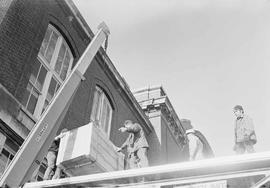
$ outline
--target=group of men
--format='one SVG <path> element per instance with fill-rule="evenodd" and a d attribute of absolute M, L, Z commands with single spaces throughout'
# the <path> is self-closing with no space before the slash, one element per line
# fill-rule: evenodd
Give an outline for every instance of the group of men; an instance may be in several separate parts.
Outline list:
<path fill-rule="evenodd" d="M 123 133 L 125 132 L 130 133 L 126 140 L 121 147 L 115 147 L 116 151 L 119 152 L 126 148 L 128 153 L 127 157 L 129 162 L 129 168 L 138 168 L 150 166 L 149 165 L 147 154 L 149 147 L 146 137 L 142 128 L 138 123 L 134 123 L 130 120 L 126 120 L 123 125 L 123 127 L 119 128 L 119 131 Z M 243 106 L 237 105 L 232 109 L 236 117 L 235 124 L 235 140 L 234 151 L 238 154 L 242 154 L 246 152 L 250 153 L 254 152 L 254 145 L 257 141 L 253 123 L 252 119 L 244 113 Z M 185 120 L 180 122 L 190 125 L 189 128 L 186 128 L 186 135 L 188 140 L 189 154 L 189 160 L 191 161 L 199 159 L 204 158 L 204 144 L 196 132 L 191 125 L 190 120 Z M 60 169 L 55 165 L 59 142 L 60 138 L 64 136 L 64 133 L 68 130 L 64 129 L 59 136 L 56 137 L 47 155 L 48 167 L 45 173 L 44 179 L 59 178 L 60 174 Z M 56 167 L 55 171 L 54 176 L 51 176 L 52 172 Z"/>
<path fill-rule="evenodd" d="M 257 141 L 256 135 L 255 133 L 253 121 L 249 116 L 244 113 L 244 109 L 241 105 L 237 105 L 233 108 L 233 112 L 236 117 L 234 125 L 234 133 L 235 133 L 234 137 L 235 143 L 233 149 L 236 153 L 237 154 L 251 153 L 255 152 L 254 147 Z M 188 138 L 189 152 L 190 160 L 195 160 L 203 158 L 203 151 L 204 147 L 202 142 L 196 133 L 192 126 L 189 126 L 189 127 L 186 132 L 187 138 Z M 189 119 L 182 122 L 187 123 L 191 125 L 190 123 Z"/>
<path fill-rule="evenodd" d="M 123 125 L 124 126 L 118 129 L 120 130 L 118 131 L 130 133 L 126 140 L 122 145 L 121 147 L 115 147 L 115 148 L 117 152 L 121 152 L 123 149 L 127 149 L 128 156 L 127 156 L 129 163 L 129 168 L 133 169 L 134 168 L 138 168 L 145 167 L 149 166 L 148 158 L 147 157 L 147 153 L 149 146 L 142 128 L 138 123 L 134 123 L 130 120 L 126 120 Z M 58 165 L 56 165 L 57 158 L 59 147 L 60 139 L 64 137 L 66 132 L 67 132 L 67 129 L 63 129 L 60 134 L 61 135 L 56 136 L 52 144 L 49 149 L 46 157 L 48 166 L 45 172 L 43 180 L 47 180 L 52 179 L 56 179 L 60 178 L 62 171 L 61 167 Z"/>
<path fill-rule="evenodd" d="M 251 153 L 255 152 L 254 147 L 257 141 L 256 135 L 255 133 L 253 121 L 249 116 L 244 113 L 244 109 L 241 105 L 237 105 L 233 108 L 233 112 L 236 117 L 234 125 L 234 133 L 235 133 L 234 137 L 235 143 L 233 149 L 236 153 L 237 154 Z M 204 147 L 205 147 L 196 132 L 191 125 L 190 120 L 186 120 L 182 121 L 183 124 L 187 124 L 189 125 L 186 131 L 187 139 L 188 137 L 189 155 L 189 159 L 191 160 L 195 160 L 199 159 L 204 158 L 203 153 Z"/>

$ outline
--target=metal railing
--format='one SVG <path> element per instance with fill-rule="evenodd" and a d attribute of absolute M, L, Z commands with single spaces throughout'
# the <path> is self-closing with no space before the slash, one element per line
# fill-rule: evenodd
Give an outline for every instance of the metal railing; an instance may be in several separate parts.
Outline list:
<path fill-rule="evenodd" d="M 118 171 L 87 175 L 47 181 L 29 183 L 25 184 L 24 188 L 41 187 L 158 187 L 170 185 L 184 185 L 230 179 L 254 176 L 260 176 L 262 179 L 270 174 L 270 152 L 262 152 L 264 153 L 259 153 L 225 157 L 215 158 L 197 161 L 172 164 L 137 169 Z M 260 188 L 254 182 L 253 188 Z"/>

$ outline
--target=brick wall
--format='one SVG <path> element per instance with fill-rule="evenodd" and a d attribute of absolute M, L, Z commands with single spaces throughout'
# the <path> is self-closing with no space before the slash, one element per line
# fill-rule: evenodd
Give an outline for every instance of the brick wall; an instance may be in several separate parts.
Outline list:
<path fill-rule="evenodd" d="M 8 98 L 8 100 L 2 97 L 0 100 L 1 117 L 8 117 L 13 124 L 8 123 L 7 126 L 13 127 L 11 128 L 24 139 L 25 134 L 18 130 L 32 127 L 32 125 L 25 125 L 25 122 L 33 123 L 31 119 L 22 119 L 22 111 L 20 111 L 21 105 L 20 103 L 24 94 L 32 69 L 33 63 L 35 62 L 40 47 L 49 23 L 53 25 L 62 33 L 69 45 L 75 58 L 74 62 L 76 62 L 90 41 L 83 29 L 79 26 L 78 22 L 74 17 L 69 8 L 64 2 L 63 0 L 34 0 L 4 0 L 0 2 L 1 9 L 0 14 L 0 83 L 4 90 L 1 90 L 1 96 L 13 96 Z"/>
<path fill-rule="evenodd" d="M 162 132 L 161 119 L 160 112 L 155 116 L 150 118 L 150 120 L 154 128 L 154 130 L 149 136 L 149 142 L 150 148 L 148 154 L 149 158 L 151 159 L 150 162 L 150 163 L 152 166 L 157 165 L 166 164 L 166 149 L 163 140 L 161 140 Z"/>
<path fill-rule="evenodd" d="M 0 64 L 1 62 L 0 71 L 0 83 L 13 95 L 20 101 L 21 100 L 28 81 L 33 63 L 36 58 L 47 28 L 49 23 L 50 23 L 56 26 L 67 40 L 73 52 L 76 61 L 84 50 L 89 41 L 89 40 L 83 30 L 78 25 L 77 21 L 73 18 L 70 9 L 60 0 L 51 1 L 43 0 L 38 0 L 34 1 L 30 0 L 17 0 L 10 5 L 0 25 Z"/>
<path fill-rule="evenodd" d="M 181 150 L 176 141 L 172 132 L 170 131 L 168 122 L 166 120 L 162 114 L 161 116 L 161 125 L 162 131 L 161 136 L 163 152 L 165 156 L 164 157 L 166 161 L 166 163 L 173 163 L 177 162 L 186 161 L 188 158 L 188 154 L 186 150 Z"/>
<path fill-rule="evenodd" d="M 76 63 L 86 47 L 89 44 L 90 40 L 63 0 L 15 0 L 10 5 L 3 18 L 0 27 L 0 82 L 10 94 L 14 96 L 19 101 L 21 101 L 27 85 L 32 70 L 32 66 L 35 61 L 47 28 L 49 23 L 53 25 L 62 33 L 70 47 L 75 58 L 74 63 Z M 112 121 L 112 125 L 110 138 L 116 145 L 120 146 L 126 138 L 128 134 L 122 135 L 118 130 L 126 119 L 130 119 L 144 126 L 145 122 L 133 106 L 126 92 L 120 86 L 118 82 L 109 69 L 100 54 L 97 56 L 85 74 L 86 80 L 82 82 L 68 111 L 62 123 L 61 127 L 73 128 L 84 125 L 90 121 L 90 116 L 92 108 L 93 98 L 93 93 L 96 84 L 100 85 L 106 92 L 109 96 L 113 104 L 114 109 Z M 7 104 L 0 100 L 0 105 L 10 106 L 13 102 Z M 18 105 L 15 109 L 17 110 L 20 106 Z"/>
<path fill-rule="evenodd" d="M 67 127 L 69 129 L 75 128 L 86 124 L 90 121 L 90 117 L 92 109 L 95 86 L 98 85 L 102 87 L 107 94 L 111 100 L 114 109 L 113 113 L 110 138 L 115 144 L 119 146 L 123 143 L 127 136 L 127 134 L 121 134 L 118 130 L 123 124 L 125 120 L 129 119 L 142 125 L 145 126 L 141 116 L 140 117 L 128 100 L 125 92 L 121 89 L 119 84 L 108 69 L 104 63 L 100 58 L 95 58 L 84 76 L 87 79 L 83 81 L 78 90 L 65 117 L 61 126 L 60 131 L 63 127 Z"/>
<path fill-rule="evenodd" d="M 149 153 L 150 161 L 151 165 L 159 165 L 184 161 L 188 160 L 188 152 L 187 147 L 184 147 L 182 151 L 178 144 L 177 144 L 173 134 L 169 128 L 169 125 L 165 117 L 161 112 L 161 111 L 150 112 L 150 120 L 154 128 L 154 131 L 149 135 L 149 139 L 150 148 Z"/>
<path fill-rule="evenodd" d="M 0 25 L 2 21 L 5 16 L 6 13 L 9 8 L 9 7 L 13 0 L 1 0 L 0 3 Z"/>
<path fill-rule="evenodd" d="M 34 3 L 30 3 L 30 1 L 14 1 L 10 6 L 0 26 L 0 47 L 1 53 L 0 60 L 1 64 L 0 71 L 0 81 L 6 88 L 10 93 L 14 95 L 20 80 L 23 74 L 23 70 L 25 69 L 26 65 L 30 65 L 29 57 L 33 54 L 33 42 L 36 38 L 37 30 L 40 24 L 41 16 L 42 11 L 40 6 L 35 6 Z"/>

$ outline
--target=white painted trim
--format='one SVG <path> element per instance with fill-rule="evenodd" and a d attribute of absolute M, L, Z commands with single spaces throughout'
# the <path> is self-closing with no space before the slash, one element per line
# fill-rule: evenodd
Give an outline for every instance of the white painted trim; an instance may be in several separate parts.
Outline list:
<path fill-rule="evenodd" d="M 70 54 L 70 59 L 69 66 L 67 72 L 66 79 L 71 72 L 71 69 L 74 58 L 72 54 L 69 46 L 61 34 L 55 27 L 50 24 L 49 24 L 47 28 L 48 31 L 49 27 L 52 31 L 52 32 L 50 36 L 50 39 L 54 31 L 58 36 L 53 54 L 50 62 L 46 62 L 48 61 L 39 52 L 37 57 L 42 67 L 43 65 L 47 71 L 47 73 L 45 77 L 42 89 L 43 90 L 38 92 L 40 92 L 34 112 L 33 116 L 37 118 L 40 118 L 42 113 L 43 107 L 44 106 L 48 91 L 52 78 L 54 77 L 57 82 L 61 85 L 63 84 L 63 81 L 55 70 L 55 67 L 59 54 L 62 44 L 66 45 L 66 50 L 65 54 L 68 53 Z M 32 89 L 29 96 L 26 106 L 28 106 L 31 94 L 33 89 Z M 49 43 L 47 47 L 45 50 L 44 55 L 48 49 Z M 62 70 L 63 66 L 62 64 L 60 71 L 60 75 Z M 39 73 L 41 69 L 41 66 L 40 68 L 37 75 L 39 75 Z"/>
<path fill-rule="evenodd" d="M 94 94 L 94 95 L 92 106 L 92 111 L 90 117 L 90 119 L 94 118 L 93 121 L 97 123 L 98 125 L 97 127 L 101 129 L 104 133 L 105 132 L 107 137 L 109 138 L 111 129 L 112 118 L 113 112 L 112 103 L 111 105 L 110 101 L 105 93 L 104 89 L 101 87 L 97 85 L 95 87 L 95 91 L 93 92 L 100 92 L 100 97 L 97 99 L 95 96 L 99 96 Z M 104 109 L 104 104 L 105 100 L 109 105 L 110 109 L 110 118 L 108 127 L 108 131 L 107 132 L 103 129 L 102 124 L 102 120 L 101 120 Z M 94 108 L 98 108 L 97 113 L 98 114 L 94 114 L 95 116 L 96 117 L 92 117 L 93 115 L 93 110 L 97 110 Z M 101 101 L 99 105 L 97 107 L 97 103 L 99 100 Z M 98 119 L 96 119 L 97 115 L 98 117 Z M 98 122 L 95 121 L 98 120 Z M 108 117 L 107 115 L 106 117 Z M 106 121 L 105 122 L 106 124 Z"/>

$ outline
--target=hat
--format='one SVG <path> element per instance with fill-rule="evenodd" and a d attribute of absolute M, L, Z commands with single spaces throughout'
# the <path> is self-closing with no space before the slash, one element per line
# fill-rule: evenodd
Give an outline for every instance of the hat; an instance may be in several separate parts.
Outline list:
<path fill-rule="evenodd" d="M 239 110 L 244 111 L 242 106 L 241 105 L 236 105 L 233 109 L 235 110 Z"/>
<path fill-rule="evenodd" d="M 193 129 L 193 126 L 191 125 L 191 121 L 187 119 L 182 119 L 180 120 L 181 124 L 186 131 L 190 129 Z"/>
<path fill-rule="evenodd" d="M 130 120 L 125 120 L 124 125 L 131 124 L 133 122 Z"/>
<path fill-rule="evenodd" d="M 65 128 L 63 129 L 62 129 L 60 133 L 64 133 L 69 131 L 67 130 L 69 129 Z"/>

